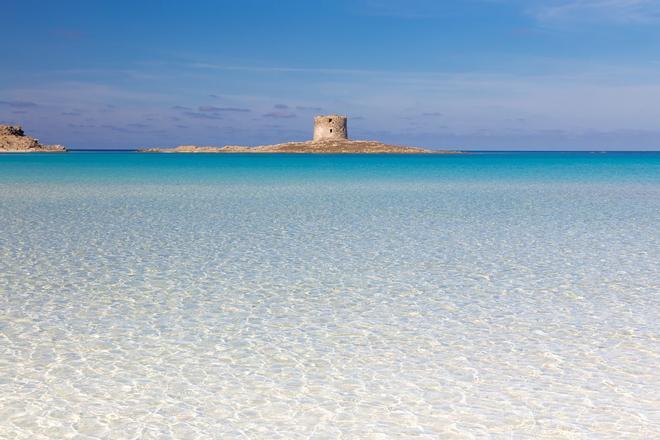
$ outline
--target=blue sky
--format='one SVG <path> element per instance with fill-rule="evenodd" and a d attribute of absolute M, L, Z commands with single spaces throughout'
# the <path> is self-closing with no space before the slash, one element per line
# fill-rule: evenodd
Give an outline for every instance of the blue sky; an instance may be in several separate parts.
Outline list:
<path fill-rule="evenodd" d="M 453 0 L 215 1 L 61 1 L 3 0 L 0 33 L 0 123 L 17 123 L 46 143 L 60 143 L 76 148 L 127 148 L 145 146 L 256 144 L 309 139 L 313 115 L 320 113 L 348 114 L 350 137 L 441 148 L 500 149 L 599 149 L 660 150 L 660 0 Z"/>

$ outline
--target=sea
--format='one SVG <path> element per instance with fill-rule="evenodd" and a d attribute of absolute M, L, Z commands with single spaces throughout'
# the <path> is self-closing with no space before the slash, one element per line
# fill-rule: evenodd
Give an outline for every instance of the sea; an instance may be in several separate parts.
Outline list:
<path fill-rule="evenodd" d="M 152 154 L 76 151 L 65 154 L 0 154 L 0 439 L 660 439 L 660 153 L 566 152 L 476 152 L 453 155 L 274 155 Z"/>

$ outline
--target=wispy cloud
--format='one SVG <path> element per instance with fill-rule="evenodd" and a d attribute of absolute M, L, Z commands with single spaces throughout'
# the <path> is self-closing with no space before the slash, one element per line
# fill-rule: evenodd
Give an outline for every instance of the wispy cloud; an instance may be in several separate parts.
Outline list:
<path fill-rule="evenodd" d="M 270 112 L 263 115 L 263 117 L 269 118 L 273 118 L 286 119 L 297 117 L 295 113 L 293 113 L 285 111 L 273 111 L 275 112 Z"/>
<path fill-rule="evenodd" d="M 317 68 L 306 68 L 286 66 L 252 66 L 230 65 L 226 65 L 202 62 L 194 62 L 186 66 L 195 69 L 200 69 L 226 71 L 252 72 L 259 73 L 307 73 L 330 74 L 368 75 L 380 72 L 379 71 L 364 69 L 352 69 L 330 68 L 321 67 Z"/>
<path fill-rule="evenodd" d="M 528 7 L 528 11 L 541 22 L 574 21 L 588 22 L 601 21 L 624 24 L 631 23 L 650 23 L 660 21 L 660 1 L 656 0 L 556 0 L 548 2 L 534 2 Z"/>
<path fill-rule="evenodd" d="M 0 100 L 0 105 L 7 106 L 13 108 L 22 108 L 20 109 L 28 108 L 32 108 L 37 107 L 37 104 L 33 102 L 21 101 L 4 101 Z"/>
<path fill-rule="evenodd" d="M 132 133 L 134 131 L 129 129 L 124 126 L 120 126 L 109 124 L 104 124 L 100 127 L 110 130 L 118 132 L 128 133 Z"/>
<path fill-rule="evenodd" d="M 81 31 L 73 29 L 58 29 L 51 32 L 53 36 L 65 39 L 69 39 L 73 40 L 83 38 L 86 34 Z"/>
<path fill-rule="evenodd" d="M 322 112 L 323 110 L 324 109 L 320 107 L 300 106 L 296 106 L 296 110 L 302 111 L 317 112 Z"/>
<path fill-rule="evenodd" d="M 184 115 L 192 118 L 201 119 L 219 120 L 224 119 L 220 115 L 212 113 L 195 112 L 189 111 L 187 111 L 183 113 Z"/>
<path fill-rule="evenodd" d="M 456 10 L 456 4 L 460 3 L 462 7 L 457 10 L 464 14 L 467 7 L 477 8 L 481 5 L 493 7 L 511 5 L 525 11 L 539 21 L 546 23 L 552 23 L 574 21 L 584 22 L 635 23 L 647 23 L 660 21 L 660 1 L 656 0 L 474 0 L 459 2 L 428 0 L 411 0 L 404 2 L 397 0 L 358 0 L 358 10 L 366 15 L 387 16 L 402 18 L 425 18 L 452 15 Z"/>
<path fill-rule="evenodd" d="M 251 110 L 246 108 L 228 107 L 205 106 L 200 106 L 197 111 L 204 112 L 235 112 L 244 113 L 251 112 Z"/>

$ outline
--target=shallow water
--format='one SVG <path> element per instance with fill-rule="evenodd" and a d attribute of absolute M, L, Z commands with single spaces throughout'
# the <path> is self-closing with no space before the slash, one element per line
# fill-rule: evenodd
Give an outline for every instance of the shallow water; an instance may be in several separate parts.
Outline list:
<path fill-rule="evenodd" d="M 343 438 L 660 438 L 660 158 L 660 154 L 495 154 L 452 156 L 263 156 L 153 155 L 121 153 L 71 153 L 64 155 L 0 155 L 0 438 L 27 439 L 50 438 Z"/>

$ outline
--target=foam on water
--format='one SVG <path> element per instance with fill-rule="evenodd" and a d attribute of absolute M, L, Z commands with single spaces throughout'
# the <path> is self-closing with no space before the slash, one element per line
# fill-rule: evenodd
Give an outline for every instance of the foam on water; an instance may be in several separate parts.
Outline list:
<path fill-rule="evenodd" d="M 659 156 L 535 156 L 515 155 L 450 158 L 215 157 L 73 154 L 58 156 L 0 156 L 0 438 L 284 438 L 656 438 L 660 436 L 660 161 Z"/>

